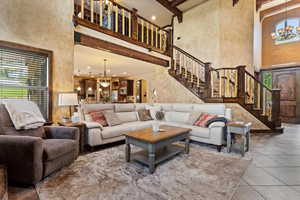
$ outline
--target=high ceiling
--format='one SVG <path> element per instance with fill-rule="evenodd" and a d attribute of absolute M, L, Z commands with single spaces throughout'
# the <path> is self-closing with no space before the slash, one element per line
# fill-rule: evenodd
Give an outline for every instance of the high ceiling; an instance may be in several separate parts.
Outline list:
<path fill-rule="evenodd" d="M 202 3 L 209 0 L 116 0 L 116 2 L 125 7 L 131 9 L 135 8 L 138 10 L 138 14 L 146 18 L 147 19 L 152 21 L 156 24 L 163 26 L 171 24 L 172 17 L 174 14 L 171 10 L 167 8 L 168 6 L 168 5 L 176 9 L 177 9 L 181 12 L 185 12 Z M 155 21 L 151 20 L 152 16 L 156 16 L 156 20 Z M 165 3 L 169 4 L 164 6 L 161 2 L 167 2 Z"/>

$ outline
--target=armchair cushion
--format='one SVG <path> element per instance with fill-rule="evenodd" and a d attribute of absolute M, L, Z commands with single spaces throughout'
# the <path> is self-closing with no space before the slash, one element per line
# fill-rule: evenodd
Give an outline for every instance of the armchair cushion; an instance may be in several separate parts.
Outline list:
<path fill-rule="evenodd" d="M 74 127 L 70 127 L 54 126 L 44 126 L 47 139 L 70 139 L 79 141 L 79 129 Z"/>
<path fill-rule="evenodd" d="M 45 126 L 45 132 L 48 140 L 49 139 L 66 139 L 73 140 L 76 144 L 75 157 L 77 157 L 79 153 L 79 135 L 80 137 L 79 129 L 74 127 L 70 127 L 52 126 Z"/>
<path fill-rule="evenodd" d="M 73 151 L 75 150 L 77 146 L 76 141 L 68 139 L 45 139 L 47 140 L 43 140 L 43 151 L 44 149 L 43 155 L 43 159 L 46 161 L 53 160 L 63 155 Z"/>

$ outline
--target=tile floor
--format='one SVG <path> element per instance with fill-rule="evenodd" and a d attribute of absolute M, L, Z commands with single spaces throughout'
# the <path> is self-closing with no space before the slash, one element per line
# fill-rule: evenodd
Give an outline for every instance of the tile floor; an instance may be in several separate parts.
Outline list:
<path fill-rule="evenodd" d="M 289 125 L 285 124 L 285 129 L 284 134 L 271 137 L 266 144 L 257 146 L 252 148 L 253 161 L 243 176 L 239 187 L 231 200 L 300 200 L 300 125 Z"/>

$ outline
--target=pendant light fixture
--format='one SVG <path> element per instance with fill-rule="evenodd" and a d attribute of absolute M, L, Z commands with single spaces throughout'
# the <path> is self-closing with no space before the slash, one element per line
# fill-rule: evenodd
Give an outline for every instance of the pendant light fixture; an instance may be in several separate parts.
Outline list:
<path fill-rule="evenodd" d="M 110 86 L 110 84 L 109 80 L 105 80 L 107 79 L 107 71 L 106 67 L 107 59 L 104 59 L 104 73 L 102 74 L 104 74 L 103 78 L 100 82 L 100 85 L 105 88 Z"/>

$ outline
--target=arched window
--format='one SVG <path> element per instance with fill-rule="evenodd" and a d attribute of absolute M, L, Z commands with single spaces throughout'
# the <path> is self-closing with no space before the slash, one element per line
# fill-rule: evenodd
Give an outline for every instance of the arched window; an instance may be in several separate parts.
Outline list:
<path fill-rule="evenodd" d="M 300 18 L 288 18 L 287 20 L 283 20 L 276 24 L 275 28 L 275 32 L 277 37 L 275 40 L 275 44 L 277 45 L 287 43 L 298 41 L 300 40 L 300 37 L 297 31 L 299 31 L 300 23 Z M 280 32 L 281 34 L 285 27 L 290 27 L 290 32 L 289 37 L 280 37 Z M 273 36 L 274 32 L 273 34 L 272 32 L 272 38 Z"/>

